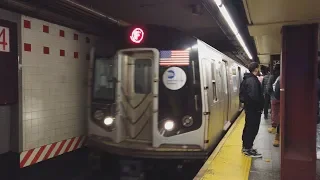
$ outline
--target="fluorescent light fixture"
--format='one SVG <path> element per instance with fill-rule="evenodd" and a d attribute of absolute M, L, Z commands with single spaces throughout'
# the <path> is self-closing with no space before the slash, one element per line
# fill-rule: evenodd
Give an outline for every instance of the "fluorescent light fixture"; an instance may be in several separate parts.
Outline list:
<path fill-rule="evenodd" d="M 222 3 L 222 0 L 214 0 L 214 1 L 218 7 L 224 18 L 235 35 L 237 39 L 243 48 L 250 60 L 251 58 L 252 60 L 252 56 L 249 51 L 247 47 L 244 42 L 244 41 L 239 33 L 239 32 L 231 17 L 228 12 L 226 8 Z"/>
<path fill-rule="evenodd" d="M 217 5 L 220 6 L 222 5 L 222 0 L 214 0 Z"/>
<path fill-rule="evenodd" d="M 186 48 L 185 50 L 189 51 L 193 49 L 197 49 L 198 48 L 197 44 L 195 45 L 194 45 L 191 47 Z"/>
<path fill-rule="evenodd" d="M 248 55 L 249 59 L 252 59 L 252 56 L 249 51 L 246 45 L 245 44 L 245 43 L 240 34 L 238 33 L 236 36 L 236 37 L 243 48 L 247 55 Z"/>

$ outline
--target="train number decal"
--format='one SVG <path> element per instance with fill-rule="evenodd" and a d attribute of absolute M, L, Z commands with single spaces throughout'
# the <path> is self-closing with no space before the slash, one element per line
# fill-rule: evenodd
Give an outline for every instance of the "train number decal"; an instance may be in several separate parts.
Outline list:
<path fill-rule="evenodd" d="M 10 42 L 9 35 L 9 28 L 0 26 L 0 52 L 10 52 L 10 45 L 9 40 Z"/>

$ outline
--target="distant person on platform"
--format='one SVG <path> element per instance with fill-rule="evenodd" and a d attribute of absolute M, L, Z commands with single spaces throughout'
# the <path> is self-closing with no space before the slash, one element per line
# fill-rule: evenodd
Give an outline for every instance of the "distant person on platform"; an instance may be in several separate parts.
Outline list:
<path fill-rule="evenodd" d="M 270 96 L 271 104 L 271 119 L 272 123 L 270 128 L 268 129 L 269 133 L 271 133 L 276 134 L 276 130 L 280 120 L 279 117 L 280 117 L 279 112 L 280 114 L 280 100 L 277 100 L 274 96 L 273 85 L 277 79 L 280 75 L 280 64 L 276 64 L 275 68 L 274 69 L 274 73 L 271 75 L 270 76 L 267 85 L 267 92 Z"/>
<path fill-rule="evenodd" d="M 267 69 L 266 72 L 266 74 L 263 79 L 262 84 L 264 99 L 264 119 L 268 119 L 269 110 L 270 106 L 270 96 L 267 90 L 267 87 L 270 76 L 270 74 Z"/>
<path fill-rule="evenodd" d="M 317 80 L 317 130 L 316 145 L 317 159 L 320 160 L 320 118 L 319 109 L 320 93 L 320 79 L 319 79 L 320 77 L 318 77 Z"/>
<path fill-rule="evenodd" d="M 248 68 L 251 73 L 245 73 L 243 80 L 241 84 L 239 98 L 240 96 L 240 102 L 244 103 L 244 108 L 246 117 L 245 118 L 245 124 L 242 137 L 243 145 L 242 151 L 246 156 L 253 157 L 262 157 L 261 153 L 258 153 L 256 149 L 253 149 L 253 143 L 259 130 L 264 98 L 263 97 L 261 84 L 257 77 L 259 73 L 259 64 L 255 62 L 250 63 Z"/>
<path fill-rule="evenodd" d="M 274 114 L 279 117 L 274 117 L 278 119 L 279 119 L 279 123 L 276 128 L 276 132 L 275 137 L 273 144 L 273 146 L 278 147 L 279 147 L 280 143 L 280 82 L 281 78 L 279 75 L 278 77 L 274 83 L 273 86 L 273 93 L 274 91 L 273 95 L 276 100 L 279 101 L 279 113 Z"/>

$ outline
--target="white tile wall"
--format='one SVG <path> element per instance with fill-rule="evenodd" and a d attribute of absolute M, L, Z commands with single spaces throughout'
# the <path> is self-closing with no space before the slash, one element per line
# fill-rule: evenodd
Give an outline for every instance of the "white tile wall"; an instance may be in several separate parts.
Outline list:
<path fill-rule="evenodd" d="M 74 30 L 61 26 L 25 16 L 22 16 L 21 24 L 22 28 L 22 86 L 23 90 L 22 94 L 23 100 L 23 151 L 48 144 L 84 134 L 86 115 L 87 88 L 86 83 L 87 79 L 89 62 L 86 58 L 91 46 L 94 42 L 96 37 L 80 33 Z M 24 43 L 31 44 L 31 52 L 24 50 Z M 30 21 L 30 29 L 24 27 L 25 20 Z M 49 26 L 49 33 L 43 32 L 43 25 Z M 44 54 L 43 49 L 44 46 L 49 47 L 49 54 Z M 65 56 L 60 56 L 60 49 L 65 51 Z M 74 52 L 78 52 L 79 58 L 74 58 Z M 63 30 L 65 37 L 59 35 L 60 30 Z M 74 40 L 74 33 L 78 34 L 78 40 Z M 86 37 L 89 37 L 90 43 L 86 43 Z"/>

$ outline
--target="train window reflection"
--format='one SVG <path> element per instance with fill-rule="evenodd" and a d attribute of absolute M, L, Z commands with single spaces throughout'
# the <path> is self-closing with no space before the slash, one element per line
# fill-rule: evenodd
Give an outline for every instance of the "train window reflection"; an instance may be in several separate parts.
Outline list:
<path fill-rule="evenodd" d="M 135 60 L 134 79 L 134 89 L 135 93 L 140 94 L 148 94 L 151 92 L 152 82 L 152 66 L 151 59 L 137 59 Z"/>
<path fill-rule="evenodd" d="M 93 97 L 94 99 L 113 100 L 114 98 L 114 92 L 113 73 L 113 60 L 103 59 L 97 59 L 95 63 L 94 82 L 94 90 Z"/>

